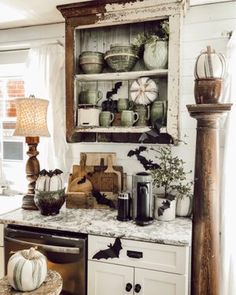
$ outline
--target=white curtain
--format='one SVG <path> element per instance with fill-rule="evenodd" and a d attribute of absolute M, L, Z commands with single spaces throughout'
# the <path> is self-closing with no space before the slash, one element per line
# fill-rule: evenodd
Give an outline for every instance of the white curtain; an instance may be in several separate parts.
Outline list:
<path fill-rule="evenodd" d="M 235 228 L 236 224 L 236 32 L 233 32 L 233 34 L 227 45 L 227 52 L 226 56 L 227 60 L 227 76 L 225 80 L 226 88 L 225 86 L 224 102 L 229 102 L 234 104 L 225 122 L 225 140 L 222 177 L 221 206 L 221 262 L 222 269 L 221 274 L 222 274 L 221 287 L 221 295 L 236 295 L 236 232 Z"/>
<path fill-rule="evenodd" d="M 49 45 L 44 45 L 30 49 L 29 52 L 26 65 L 27 66 L 26 77 L 26 93 L 29 97 L 31 94 L 38 98 L 43 98 L 49 100 L 48 117 L 48 126 L 50 134 L 50 138 L 40 138 L 40 143 L 38 149 L 40 153 L 38 157 L 40 161 L 40 169 L 53 169 L 58 168 L 65 172 L 68 170 L 67 163 L 67 152 L 68 146 L 66 142 L 65 135 L 65 76 L 64 72 L 65 60 L 65 56 L 64 47 L 58 44 L 51 44 Z"/>

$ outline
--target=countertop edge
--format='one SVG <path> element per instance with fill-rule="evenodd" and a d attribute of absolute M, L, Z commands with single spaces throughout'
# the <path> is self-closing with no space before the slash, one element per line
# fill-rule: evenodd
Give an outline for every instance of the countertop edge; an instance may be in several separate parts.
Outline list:
<path fill-rule="evenodd" d="M 82 210 L 78 211 L 69 211 L 69 216 L 62 216 L 58 215 L 46 217 L 41 215 L 41 217 L 39 212 L 32 211 L 26 212 L 26 210 L 17 209 L 5 214 L 0 215 L 0 223 L 5 224 L 11 224 L 15 225 L 49 229 L 63 231 L 80 233 L 84 234 L 101 236 L 114 238 L 118 237 L 123 239 L 162 244 L 185 247 L 191 246 L 191 219 L 183 218 L 176 219 L 176 223 L 181 222 L 178 226 L 180 229 L 183 222 L 186 227 L 183 231 L 184 235 L 182 237 L 179 229 L 180 234 L 173 237 L 171 232 L 175 233 L 175 223 L 159 222 L 158 221 L 154 224 L 150 233 L 150 224 L 144 228 L 136 225 L 131 221 L 130 223 L 119 222 L 114 219 L 114 212 L 105 212 L 97 211 L 102 216 L 96 216 L 95 212 L 92 213 L 88 211 L 83 212 Z M 103 228 L 103 224 L 110 223 L 107 228 Z M 97 220 L 93 218 L 95 214 Z M 87 217 L 90 213 L 91 217 Z M 166 233 L 164 232 L 167 226 Z"/>

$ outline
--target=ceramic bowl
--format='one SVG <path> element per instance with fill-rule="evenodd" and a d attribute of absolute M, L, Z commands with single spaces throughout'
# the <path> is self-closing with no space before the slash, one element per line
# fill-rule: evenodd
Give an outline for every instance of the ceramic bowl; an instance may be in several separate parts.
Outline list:
<path fill-rule="evenodd" d="M 104 57 L 103 53 L 99 52 L 87 51 L 83 52 L 82 52 L 79 57 L 79 63 L 80 67 L 84 73 L 89 74 L 94 74 L 101 73 L 103 69 L 104 63 Z"/>
<path fill-rule="evenodd" d="M 65 201 L 65 189 L 61 189 L 63 190 L 53 191 L 43 191 L 35 190 L 35 194 L 34 199 L 35 204 L 40 211 L 42 215 L 54 215 L 58 214 L 61 208 Z"/>
<path fill-rule="evenodd" d="M 129 71 L 133 68 L 136 63 L 138 59 L 138 57 L 136 53 L 133 49 L 131 45 L 127 45 L 123 46 L 121 45 L 117 45 L 113 44 L 115 45 L 111 45 L 110 50 L 105 53 L 104 58 L 108 65 L 113 71 L 118 72 L 125 72 Z"/>

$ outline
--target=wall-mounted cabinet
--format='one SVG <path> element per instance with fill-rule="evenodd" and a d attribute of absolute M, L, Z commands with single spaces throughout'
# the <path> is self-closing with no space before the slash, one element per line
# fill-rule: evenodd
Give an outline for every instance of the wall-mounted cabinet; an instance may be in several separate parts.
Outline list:
<path fill-rule="evenodd" d="M 66 128 L 67 142 L 93 141 L 137 142 L 141 134 L 147 131 L 158 122 L 158 129 L 162 135 L 155 138 L 148 138 L 146 142 L 167 142 L 178 137 L 178 109 L 179 93 L 180 33 L 181 21 L 186 4 L 184 0 L 165 0 L 158 4 L 159 1 L 152 0 L 142 1 L 101 0 L 96 1 L 63 5 L 57 7 L 66 19 Z M 169 26 L 169 35 L 167 53 L 168 62 L 165 66 L 157 68 L 150 68 L 144 60 L 143 55 L 130 50 L 129 46 L 141 35 L 155 31 L 164 19 Z M 107 113 L 101 115 L 101 111 L 109 111 L 114 114 L 110 118 L 111 123 L 107 123 Z M 98 56 L 93 56 L 95 51 Z M 127 106 L 121 105 L 127 102 Z M 102 65 L 99 63 L 102 58 Z M 133 66 L 129 66 L 133 61 Z"/>

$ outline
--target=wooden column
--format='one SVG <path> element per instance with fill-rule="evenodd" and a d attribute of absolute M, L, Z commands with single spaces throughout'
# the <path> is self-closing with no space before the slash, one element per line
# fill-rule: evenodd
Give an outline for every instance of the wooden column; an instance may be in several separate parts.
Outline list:
<path fill-rule="evenodd" d="M 231 108 L 231 104 L 199 104 L 197 105 L 188 105 L 187 107 L 191 116 L 197 120 L 197 134 L 196 147 L 195 172 L 193 220 L 192 243 L 192 262 L 191 285 L 191 295 L 219 295 L 219 246 L 220 242 L 219 229 L 219 153 L 218 130 L 219 118 Z"/>
<path fill-rule="evenodd" d="M 26 175 L 28 182 L 28 191 L 26 195 L 23 198 L 22 208 L 24 209 L 31 210 L 38 210 L 38 209 L 35 204 L 34 200 L 35 188 L 36 181 L 39 175 L 40 169 L 40 165 L 37 156 L 39 153 L 37 150 L 37 146 L 39 142 L 39 137 L 35 136 L 37 137 L 26 137 L 26 142 L 28 145 L 28 149 L 27 154 L 29 157 L 26 163 Z"/>

